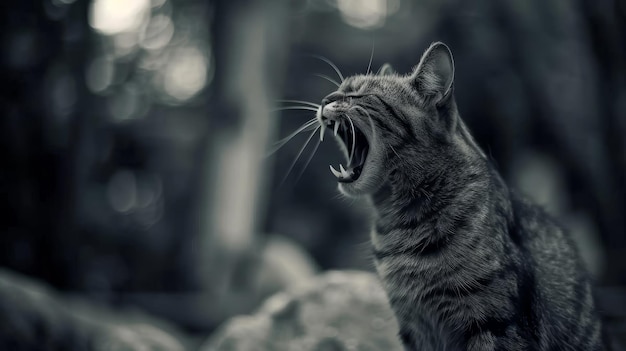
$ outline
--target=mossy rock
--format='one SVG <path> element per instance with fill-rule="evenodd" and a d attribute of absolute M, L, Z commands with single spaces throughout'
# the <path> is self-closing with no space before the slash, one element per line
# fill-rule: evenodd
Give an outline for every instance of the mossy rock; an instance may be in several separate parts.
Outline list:
<path fill-rule="evenodd" d="M 390 308 L 385 294 L 376 275 L 367 272 L 351 271 L 331 271 L 290 289 L 270 297 L 255 315 L 235 317 L 224 323 L 204 345 L 201 351 L 255 351 L 266 350 L 270 351 L 295 350 L 307 351 L 378 350 L 402 350 L 397 334 L 398 328 L 395 318 Z"/>

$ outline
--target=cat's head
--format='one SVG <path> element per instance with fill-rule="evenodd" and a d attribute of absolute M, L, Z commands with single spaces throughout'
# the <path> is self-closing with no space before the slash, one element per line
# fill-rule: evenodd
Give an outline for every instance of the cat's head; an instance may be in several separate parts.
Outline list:
<path fill-rule="evenodd" d="M 416 173 L 429 162 L 433 162 L 434 154 L 452 139 L 458 120 L 458 116 L 452 95 L 454 72 L 454 65 L 451 51 L 444 43 L 436 42 L 428 48 L 413 71 L 407 75 L 395 74 L 389 65 L 383 65 L 378 74 L 358 75 L 346 78 L 336 91 L 324 98 L 317 114 L 318 121 L 326 131 L 335 135 L 348 160 L 347 164 L 331 169 L 338 181 L 340 191 L 349 196 L 359 196 L 376 192 L 389 176 L 390 172 L 400 167 L 413 167 Z M 412 162 L 406 162 L 409 157 Z"/>

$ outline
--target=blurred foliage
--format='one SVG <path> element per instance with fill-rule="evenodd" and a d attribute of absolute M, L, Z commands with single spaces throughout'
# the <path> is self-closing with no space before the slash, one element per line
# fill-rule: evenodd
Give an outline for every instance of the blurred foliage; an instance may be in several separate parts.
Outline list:
<path fill-rule="evenodd" d="M 249 87 L 269 96 L 318 102 L 334 89 L 331 83 L 313 74 L 334 75 L 331 67 L 309 55 L 322 55 L 333 61 L 345 75 L 365 72 L 372 53 L 374 69 L 388 61 L 400 72 L 409 72 L 430 42 L 440 40 L 451 45 L 457 66 L 456 93 L 462 116 L 509 182 L 542 203 L 572 229 L 590 269 L 603 285 L 626 285 L 626 242 L 624 213 L 626 209 L 626 49 L 625 26 L 626 6 L 623 1 L 488 1 L 328 0 L 276 1 L 283 11 L 257 12 L 259 1 L 141 0 L 5 0 L 2 5 L 0 111 L 0 183 L 2 222 L 0 265 L 42 279 L 58 289 L 88 294 L 93 298 L 117 304 L 136 304 L 195 330 L 209 330 L 230 314 L 250 311 L 262 297 L 288 284 L 282 280 L 264 291 L 253 280 L 271 240 L 264 232 L 282 235 L 304 248 L 321 268 L 370 268 L 366 212 L 359 202 L 339 198 L 327 166 L 341 157 L 333 143 L 322 143 L 306 169 L 309 147 L 288 177 L 284 177 L 306 137 L 296 138 L 251 173 L 270 180 L 259 183 L 261 203 L 253 209 L 262 218 L 255 232 L 245 238 L 251 250 L 226 249 L 219 240 L 207 251 L 202 238 L 221 235 L 209 232 L 201 220 L 217 211 L 220 204 L 211 203 L 217 169 L 214 146 L 237 130 L 255 127 L 241 122 L 254 98 L 237 91 L 227 96 L 240 42 L 232 39 L 229 29 L 240 27 L 253 38 L 259 17 L 288 29 L 253 43 L 272 50 L 251 50 L 268 56 L 237 58 L 266 65 L 270 76 L 264 86 Z M 276 138 L 291 133 L 313 113 L 304 111 L 275 114 Z M 214 298 L 220 289 L 240 297 L 226 301 Z M 228 272 L 228 280 L 212 280 L 215 270 Z M 234 180 L 224 188 L 227 193 L 243 187 Z M 273 255 L 291 255 L 289 249 L 278 249 Z M 212 318 L 197 317 L 202 313 L 214 313 Z M 204 297 L 201 309 L 197 293 Z"/>

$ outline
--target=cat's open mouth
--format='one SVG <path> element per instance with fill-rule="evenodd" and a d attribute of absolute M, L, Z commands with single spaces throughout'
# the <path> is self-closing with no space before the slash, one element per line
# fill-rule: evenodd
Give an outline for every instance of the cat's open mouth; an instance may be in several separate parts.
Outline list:
<path fill-rule="evenodd" d="M 344 143 L 348 156 L 348 162 L 345 168 L 340 163 L 338 171 L 331 165 L 330 167 L 331 171 L 335 176 L 339 182 L 348 183 L 356 181 L 362 173 L 369 149 L 369 144 L 366 137 L 360 129 L 349 121 L 345 117 L 337 120 L 327 119 L 325 122 L 328 129 L 332 131 L 336 137 Z"/>

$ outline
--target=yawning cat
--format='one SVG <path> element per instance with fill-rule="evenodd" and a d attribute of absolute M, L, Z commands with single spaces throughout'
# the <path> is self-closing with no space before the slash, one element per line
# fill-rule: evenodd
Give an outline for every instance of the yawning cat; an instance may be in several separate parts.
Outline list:
<path fill-rule="evenodd" d="M 348 160 L 346 165 L 330 169 L 338 180 L 340 192 L 351 197 L 364 197 L 372 204 L 374 223 L 371 235 L 376 267 L 400 326 L 400 337 L 407 350 L 602 350 L 600 323 L 595 311 L 590 284 L 579 256 L 569 237 L 543 210 L 510 190 L 472 137 L 459 115 L 453 93 L 454 64 L 449 48 L 442 42 L 430 46 L 413 72 L 408 75 L 397 75 L 386 64 L 378 74 L 357 75 L 343 80 L 337 90 L 325 98 L 316 112 L 322 137 L 325 130 L 335 135 Z"/>

